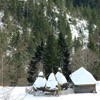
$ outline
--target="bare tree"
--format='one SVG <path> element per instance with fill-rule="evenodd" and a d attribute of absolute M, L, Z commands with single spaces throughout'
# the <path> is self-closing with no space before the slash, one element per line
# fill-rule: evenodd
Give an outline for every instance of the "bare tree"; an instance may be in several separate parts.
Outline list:
<path fill-rule="evenodd" d="M 83 67 L 87 69 L 88 71 L 92 72 L 98 65 L 100 61 L 100 60 L 97 54 L 93 52 L 88 49 L 82 49 L 84 50 L 80 49 L 78 50 L 77 50 L 75 54 L 72 55 L 71 66 L 72 71 L 74 71 L 81 67 Z"/>

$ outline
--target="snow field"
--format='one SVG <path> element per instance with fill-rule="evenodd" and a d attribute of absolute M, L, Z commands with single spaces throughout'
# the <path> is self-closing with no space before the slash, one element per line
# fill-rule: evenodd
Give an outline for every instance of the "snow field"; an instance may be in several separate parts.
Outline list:
<path fill-rule="evenodd" d="M 100 100 L 100 90 L 99 93 L 88 93 L 84 94 L 86 93 L 82 94 L 71 94 L 56 96 L 35 96 L 31 94 L 27 94 L 25 91 L 25 88 L 27 87 L 0 87 L 0 100 L 56 100 L 54 99 L 59 100 L 67 100 L 65 99 L 69 100 L 67 99 L 72 100 L 81 100 L 79 99 L 86 100 L 84 99 L 89 100 Z M 97 84 L 99 84 L 98 88 L 100 89 L 100 83 Z M 8 92 L 7 92 L 10 88 L 11 90 Z M 5 89 L 5 94 L 4 92 Z"/>

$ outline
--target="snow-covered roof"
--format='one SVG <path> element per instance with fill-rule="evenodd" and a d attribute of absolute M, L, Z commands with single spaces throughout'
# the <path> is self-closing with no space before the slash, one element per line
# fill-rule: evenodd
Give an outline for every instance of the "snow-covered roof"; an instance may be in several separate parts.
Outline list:
<path fill-rule="evenodd" d="M 46 78 L 45 77 L 41 77 L 43 76 L 43 72 L 40 72 L 36 80 L 33 85 L 35 87 L 33 88 L 38 88 L 45 87 L 46 82 Z"/>
<path fill-rule="evenodd" d="M 71 74 L 70 77 L 74 84 L 77 85 L 85 85 L 92 84 L 96 84 L 96 81 L 92 74 L 85 69 L 86 68 L 81 67 L 81 68 Z"/>
<path fill-rule="evenodd" d="M 61 72 L 57 72 L 56 75 L 57 81 L 60 82 L 58 83 L 62 85 L 66 83 L 67 83 L 67 81 L 65 77 Z"/>
<path fill-rule="evenodd" d="M 46 81 L 46 79 L 42 77 L 38 77 L 34 83 L 34 85 L 33 83 L 34 88 L 38 88 L 45 87 Z"/>
<path fill-rule="evenodd" d="M 54 73 L 51 73 L 49 77 L 48 78 L 46 85 L 47 88 L 49 88 L 49 90 L 53 90 L 57 88 L 56 86 L 58 86 L 58 82 L 56 80 Z"/>

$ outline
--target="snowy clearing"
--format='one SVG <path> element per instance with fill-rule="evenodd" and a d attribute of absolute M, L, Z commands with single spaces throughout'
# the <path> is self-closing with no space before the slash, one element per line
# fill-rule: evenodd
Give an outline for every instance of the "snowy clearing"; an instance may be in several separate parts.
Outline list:
<path fill-rule="evenodd" d="M 69 100 L 67 99 L 74 100 L 80 100 L 82 98 L 83 99 L 96 100 L 100 100 L 100 81 L 98 81 L 96 87 L 97 93 L 91 93 L 77 94 L 69 94 L 57 96 L 35 96 L 31 94 L 26 93 L 26 90 L 25 92 L 26 87 L 2 87 L 1 85 L 0 90 L 0 100 L 56 100 L 54 99 L 59 100 L 67 100 L 65 99 Z"/>

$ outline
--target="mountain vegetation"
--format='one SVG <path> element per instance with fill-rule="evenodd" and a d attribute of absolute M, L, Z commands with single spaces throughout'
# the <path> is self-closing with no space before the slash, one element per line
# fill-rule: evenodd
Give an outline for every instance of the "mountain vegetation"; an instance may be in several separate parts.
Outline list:
<path fill-rule="evenodd" d="M 27 85 L 27 84 L 31 85 L 34 81 L 38 74 L 41 69 L 45 74 L 45 75 L 47 79 L 51 72 L 52 72 L 56 73 L 59 67 L 61 68 L 63 73 L 68 80 L 70 80 L 69 78 L 69 74 L 75 70 L 80 67 L 85 67 L 94 75 L 96 79 L 100 79 L 99 74 L 100 76 L 100 0 L 0 0 L 0 55 L 0 84 L 3 85 Z M 87 26 L 86 27 L 82 27 L 78 29 L 77 22 L 81 20 L 85 20 L 87 22 Z M 88 29 L 87 33 L 88 37 L 87 44 L 84 44 L 84 39 L 86 36 L 82 33 Z M 77 30 L 79 30 L 79 32 L 78 36 L 74 36 L 75 31 L 71 32 L 73 31 L 75 26 Z M 82 62 L 86 60 L 80 60 L 83 59 L 87 59 L 86 61 L 92 61 L 90 62 L 85 64 L 85 62 L 84 63 Z M 91 56 L 89 56 L 93 54 L 94 59 L 92 60 Z M 84 50 L 84 56 L 81 56 Z M 93 66 L 90 67 L 91 63 Z"/>

